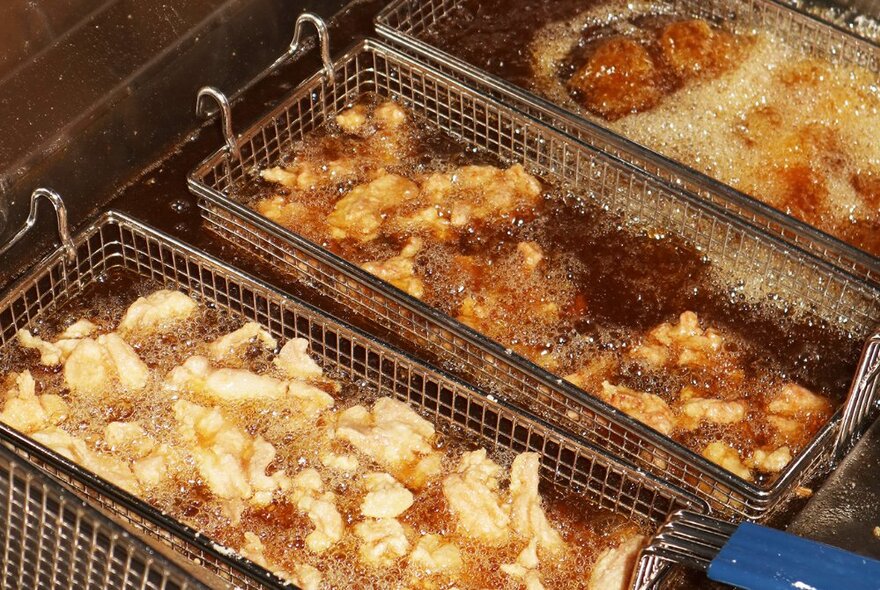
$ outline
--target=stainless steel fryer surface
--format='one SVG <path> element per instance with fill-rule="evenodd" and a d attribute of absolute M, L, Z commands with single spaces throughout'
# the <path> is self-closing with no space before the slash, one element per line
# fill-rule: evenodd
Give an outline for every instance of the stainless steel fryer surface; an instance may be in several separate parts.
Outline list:
<path fill-rule="evenodd" d="M 762 518 L 781 503 L 787 493 L 828 464 L 838 441 L 842 446 L 865 422 L 876 387 L 855 388 L 845 413 L 843 431 L 835 417 L 769 487 L 761 488 L 746 482 L 505 349 L 288 230 L 270 222 L 230 196 L 240 184 L 252 181 L 255 171 L 278 161 L 296 142 L 367 92 L 394 99 L 448 134 L 509 161 L 519 161 L 536 174 L 647 225 L 674 230 L 717 264 L 736 270 L 740 288 L 772 291 L 783 301 L 835 321 L 842 319 L 857 333 L 867 335 L 880 318 L 880 301 L 874 288 L 797 249 L 789 248 L 757 229 L 626 164 L 548 128 L 377 42 L 366 40 L 335 61 L 332 81 L 317 74 L 305 82 L 276 108 L 239 136 L 226 138 L 235 149 L 218 149 L 191 174 L 190 183 L 209 226 L 221 235 L 290 273 L 366 318 L 392 330 L 456 368 L 461 368 L 468 377 L 632 462 L 700 496 L 718 510 L 741 517 Z"/>
<path fill-rule="evenodd" d="M 597 505 L 639 521 L 659 524 L 674 510 L 686 507 L 704 512 L 705 503 L 623 463 L 537 419 L 505 405 L 406 356 L 296 300 L 127 217 L 111 211 L 74 240 L 75 257 L 72 261 L 60 249 L 0 299 L 0 352 L 15 344 L 16 332 L 46 317 L 109 271 L 121 271 L 183 292 L 236 317 L 257 322 L 283 341 L 295 337 L 308 339 L 311 355 L 318 358 L 324 369 L 409 403 L 435 424 L 458 426 L 489 449 L 539 452 L 542 456 L 542 476 L 554 484 L 576 492 Z M 0 438 L 22 456 L 43 467 L 84 496 L 213 571 L 226 580 L 242 588 L 281 588 L 280 581 L 267 571 L 198 535 L 195 531 L 2 424 Z M 665 573 L 665 564 L 653 564 L 651 570 L 639 575 L 652 580 Z"/>

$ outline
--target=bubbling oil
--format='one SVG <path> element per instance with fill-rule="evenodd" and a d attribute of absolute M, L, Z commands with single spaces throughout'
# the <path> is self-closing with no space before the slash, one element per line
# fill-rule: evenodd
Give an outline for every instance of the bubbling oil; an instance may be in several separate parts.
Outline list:
<path fill-rule="evenodd" d="M 129 339 L 151 372 L 149 386 L 135 394 L 111 391 L 95 399 L 68 391 L 60 371 L 39 366 L 37 353 L 14 346 L 1 359 L 5 374 L 30 369 L 38 383 L 37 394 L 57 394 L 66 400 L 71 412 L 59 427 L 84 440 L 93 450 L 112 453 L 102 440 L 104 427 L 111 421 L 137 421 L 159 443 L 186 448 L 178 437 L 172 405 L 179 397 L 208 406 L 220 406 L 225 417 L 252 436 L 261 435 L 275 447 L 277 454 L 267 472 L 283 469 L 291 476 L 310 466 L 320 470 L 326 489 L 333 492 L 347 530 L 340 542 L 320 556 L 307 551 L 304 538 L 315 528 L 308 518 L 282 495 L 265 507 L 245 509 L 238 523 L 233 524 L 190 460 L 172 464 L 159 487 L 143 492 L 143 499 L 168 515 L 187 524 L 220 545 L 238 552 L 245 544 L 244 532 L 256 533 L 265 547 L 264 555 L 271 569 L 293 572 L 298 565 L 310 564 L 322 572 L 322 589 L 351 588 L 484 588 L 488 586 L 513 590 L 522 584 L 498 571 L 501 563 L 513 563 L 522 547 L 518 541 L 489 550 L 457 533 L 438 480 L 415 493 L 414 505 L 398 518 L 411 532 L 411 539 L 436 532 L 460 548 L 465 568 L 456 580 L 425 576 L 409 566 L 405 557 L 382 569 L 366 565 L 358 560 L 359 542 L 350 529 L 360 519 L 361 479 L 365 473 L 382 469 L 362 456 L 358 471 L 343 474 L 322 467 L 321 451 L 354 452 L 345 442 L 324 440 L 320 434 L 329 426 L 323 416 L 315 424 L 302 419 L 287 400 L 235 402 L 200 399 L 196 393 L 177 394 L 162 388 L 163 377 L 193 354 L 205 354 L 207 343 L 239 327 L 242 322 L 211 306 L 201 305 L 197 314 L 172 331 Z M 547 588 L 586 588 L 590 569 L 598 554 L 634 534 L 647 534 L 649 525 L 588 504 L 578 494 L 542 482 L 541 491 L 549 520 L 569 545 L 563 557 L 542 567 L 542 580 Z M 35 326 L 36 333 L 49 340 L 76 320 L 88 317 L 103 332 L 113 331 L 130 303 L 162 286 L 118 270 L 109 272 Z M 441 425 L 433 446 L 443 454 L 443 472 L 450 472 L 461 453 L 479 448 L 462 427 Z M 328 385 L 336 400 L 335 411 L 358 404 L 371 405 L 378 394 L 365 384 L 339 379 L 340 391 Z M 253 345 L 236 357 L 226 357 L 224 366 L 242 368 L 265 374 L 275 353 Z M 514 456 L 511 451 L 497 450 L 489 455 L 508 472 Z"/>
<path fill-rule="evenodd" d="M 607 42 L 630 42 L 619 49 L 641 47 L 661 71 L 665 62 L 658 54 L 658 40 L 668 25 L 686 22 L 670 3 L 608 1 L 583 3 L 564 0 L 545 10 L 530 0 L 519 1 L 514 11 L 506 3 L 462 1 L 455 16 L 480 14 L 481 19 L 445 19 L 427 34 L 425 39 L 649 148 L 688 165 L 876 256 L 880 253 L 880 149 L 872 134 L 880 123 L 880 86 L 876 75 L 862 68 L 811 57 L 768 31 L 747 29 L 734 22 L 711 22 L 719 48 L 736 55 L 726 70 L 685 82 L 661 76 L 642 79 L 620 99 L 634 100 L 647 84 L 657 84 L 657 92 L 631 104 L 634 110 L 618 109 L 596 112 L 570 84 L 582 66 Z M 525 51 L 499 42 L 486 49 L 483 42 L 500 37 L 530 40 Z M 719 43 L 728 33 L 733 35 L 733 44 Z M 635 62 L 622 60 L 618 55 L 618 66 Z"/>
<path fill-rule="evenodd" d="M 367 163 L 346 181 L 304 190 L 284 188 L 256 177 L 241 187 L 237 197 L 259 210 L 273 198 L 296 205 L 296 217 L 275 220 L 358 265 L 396 257 L 413 238 L 423 244 L 412 260 L 412 273 L 423 285 L 420 299 L 562 377 L 572 374 L 600 358 L 611 359 L 583 388 L 592 393 L 602 390 L 602 380 L 658 395 L 673 408 L 687 386 L 707 397 L 746 401 L 750 417 L 762 417 L 770 395 L 791 381 L 839 403 L 847 389 L 858 354 L 858 335 L 800 309 L 783 310 L 767 294 L 749 295 L 730 287 L 727 276 L 686 242 L 672 234 L 630 224 L 595 203 L 542 183 L 541 197 L 531 205 L 493 218 L 474 220 L 443 237 L 400 224 L 421 207 L 405 204 L 382 212 L 381 227 L 374 239 L 335 238 L 329 219 L 337 203 L 355 187 L 369 182 L 375 172 Z M 703 326 L 721 331 L 730 363 L 701 368 L 668 366 L 657 368 L 633 361 L 632 353 L 658 324 L 674 323 L 685 310 L 697 313 Z M 430 173 L 460 174 L 465 166 L 483 164 L 504 167 L 504 163 L 486 153 L 466 148 L 428 126 L 411 124 L 402 133 L 403 156 L 385 171 L 426 185 Z M 309 136 L 287 156 L 288 167 L 330 162 L 344 152 L 347 158 L 370 160 L 374 146 L 362 137 L 360 145 L 332 122 Z M 699 453 L 711 441 L 723 439 L 745 455 L 774 442 L 764 420 L 746 420 L 722 427 L 706 423 L 695 429 L 673 432 L 672 437 Z M 802 434 L 785 441 L 795 452 L 810 440 L 829 415 L 805 421 Z M 524 263 L 522 244 L 531 244 L 543 257 L 531 271 Z M 368 112 L 382 102 L 374 95 L 355 106 Z"/>

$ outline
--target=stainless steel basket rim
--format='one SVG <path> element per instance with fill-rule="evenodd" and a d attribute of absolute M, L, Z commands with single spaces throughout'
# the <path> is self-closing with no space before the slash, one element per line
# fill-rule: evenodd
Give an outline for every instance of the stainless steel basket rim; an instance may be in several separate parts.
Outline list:
<path fill-rule="evenodd" d="M 744 207 L 750 212 L 769 219 L 820 245 L 845 257 L 847 261 L 867 269 L 866 275 L 853 274 L 850 269 L 826 260 L 819 259 L 860 280 L 869 281 L 872 285 L 880 287 L 880 259 L 826 232 L 804 222 L 692 167 L 618 134 L 603 126 L 504 79 L 398 30 L 389 25 L 388 17 L 402 6 L 410 4 L 413 0 L 394 0 L 377 14 L 374 21 L 377 32 L 389 41 L 428 58 L 430 65 L 435 66 L 437 62 L 467 79 L 476 80 L 502 94 L 511 95 L 524 104 L 577 127 L 586 129 L 617 149 L 637 155 L 655 166 L 666 169 L 677 177 L 702 185 L 726 202 L 738 207 Z M 868 41 L 851 32 L 832 25 L 810 14 L 772 0 L 765 0 L 787 10 L 793 11 L 875 50 L 880 49 L 880 45 Z M 786 246 L 802 249 L 796 242 L 785 239 Z"/>
<path fill-rule="evenodd" d="M 289 242 L 358 282 L 386 291 L 400 305 L 445 327 L 461 338 L 491 352 L 495 356 L 520 365 L 527 364 L 527 371 L 543 384 L 583 403 L 607 419 L 634 431 L 670 455 L 697 465 L 719 482 L 749 496 L 751 501 L 772 503 L 787 492 L 788 484 L 799 475 L 795 467 L 826 437 L 831 436 L 841 421 L 842 409 L 838 410 L 779 475 L 763 486 L 745 480 L 642 423 L 623 412 L 482 335 L 435 308 L 417 299 L 294 232 L 264 217 L 199 181 L 199 177 L 216 161 L 229 156 L 225 147 L 221 147 L 202 160 L 186 178 L 190 190 L 218 206 L 259 225 L 281 240 Z M 583 148 L 607 158 L 637 174 L 650 176 L 652 180 L 697 206 L 718 213 L 718 206 L 680 189 L 611 154 L 606 153 L 542 122 L 507 105 L 498 104 L 530 122 Z M 382 41 L 368 38 L 356 44 L 334 60 L 336 64 L 345 62 L 361 52 L 374 52 L 392 55 L 398 60 L 418 65 L 449 84 L 479 94 L 462 82 L 395 49 Z M 284 111 L 285 104 L 303 88 L 324 78 L 319 72 L 305 80 L 279 99 L 278 104 L 236 137 L 239 145 L 257 134 L 263 126 Z M 837 274 L 848 274 L 843 270 L 737 217 L 730 221 L 759 234 L 762 238 L 807 256 L 811 263 L 819 264 Z M 880 296 L 880 288 L 869 287 Z"/>
<path fill-rule="evenodd" d="M 658 490 L 662 490 L 695 512 L 709 514 L 711 510 L 707 502 L 674 484 L 643 470 L 572 433 L 563 430 L 530 412 L 498 399 L 458 378 L 432 366 L 401 350 L 376 338 L 368 333 L 333 317 L 320 309 L 224 262 L 219 259 L 121 212 L 112 210 L 103 214 L 86 228 L 76 234 L 72 241 L 77 250 L 92 236 L 108 225 L 127 225 L 158 241 L 204 263 L 212 268 L 221 270 L 223 275 L 257 288 L 289 302 L 328 323 L 339 325 L 366 341 L 370 341 L 402 359 L 504 409 L 509 410 L 537 424 L 548 432 L 561 439 L 570 441 L 596 455 L 619 471 L 645 478 Z M 271 588 L 290 588 L 291 584 L 283 582 L 266 569 L 214 542 L 210 538 L 126 491 L 12 428 L 0 421 L 0 442 L 7 443 L 105 496 L 116 504 L 193 545 L 211 557 Z M 0 299 L 0 309 L 4 309 L 13 301 L 16 290 L 31 277 L 39 274 L 65 253 L 60 247 L 29 269 L 24 276 L 3 290 L 6 294 Z M 77 284 L 76 290 L 84 288 L 86 284 Z"/>

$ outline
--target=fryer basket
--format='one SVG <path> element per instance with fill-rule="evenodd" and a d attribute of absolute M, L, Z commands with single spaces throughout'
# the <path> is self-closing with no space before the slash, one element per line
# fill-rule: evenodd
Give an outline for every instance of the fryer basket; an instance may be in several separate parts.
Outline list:
<path fill-rule="evenodd" d="M 209 590 L 207 586 L 168 558 L 94 508 L 68 492 L 60 485 L 0 444 L 0 516 L 3 524 L 0 528 L 0 549 L 3 555 L 0 586 L 5 589 L 25 589 L 62 590 L 76 587 L 85 590 Z"/>
<path fill-rule="evenodd" d="M 238 203 L 230 196 L 236 186 L 251 179 L 258 169 L 273 164 L 300 139 L 361 96 L 369 92 L 394 99 L 451 136 L 512 161 L 520 161 L 530 170 L 637 221 L 673 230 L 716 262 L 738 270 L 743 291 L 768 287 L 783 301 L 812 310 L 831 320 L 842 319 L 865 338 L 880 318 L 880 299 L 875 288 L 701 200 L 647 174 L 622 161 L 556 131 L 379 42 L 367 39 L 324 68 L 335 71 L 332 81 L 320 73 L 305 81 L 274 109 L 240 135 L 226 133 L 227 148 L 220 148 L 193 171 L 188 179 L 208 226 L 225 238 L 287 272 L 366 319 L 395 332 L 478 385 L 491 390 L 709 502 L 713 509 L 734 518 L 767 519 L 793 489 L 829 466 L 832 457 L 857 435 L 872 410 L 877 389 L 872 380 L 854 382 L 846 405 L 771 485 L 761 487 L 743 480 L 456 321 Z M 231 113 L 228 102 L 220 100 L 224 129 L 231 130 Z"/>
<path fill-rule="evenodd" d="M 405 51 L 425 59 L 433 66 L 490 96 L 604 151 L 612 154 L 716 205 L 730 214 L 741 218 L 792 245 L 831 263 L 865 281 L 880 285 L 880 258 L 873 256 L 705 174 L 645 147 L 575 113 L 431 45 L 421 38 L 427 30 L 453 17 L 462 0 L 394 0 L 376 16 L 376 29 L 380 34 Z M 808 54 L 863 67 L 874 73 L 880 72 L 880 46 L 800 11 L 772 0 L 661 0 L 677 14 L 719 22 L 735 21 L 746 27 L 758 27 L 773 32 Z"/>
<path fill-rule="evenodd" d="M 695 497 L 633 467 L 531 415 L 514 408 L 437 371 L 351 327 L 341 324 L 322 312 L 122 214 L 111 211 L 66 244 L 74 250 L 59 249 L 8 290 L 0 301 L 0 351 L 15 345 L 16 332 L 37 322 L 113 270 L 169 288 L 183 290 L 198 300 L 241 319 L 257 322 L 279 339 L 306 338 L 312 355 L 330 372 L 409 403 L 436 424 L 461 428 L 488 448 L 539 452 L 542 457 L 542 476 L 554 484 L 574 491 L 597 505 L 643 523 L 659 526 L 674 510 L 686 508 L 706 513 L 708 506 Z M 217 574 L 222 579 L 242 589 L 279 589 L 285 585 L 264 569 L 199 535 L 196 531 L 1 423 L 0 439 L 18 455 L 34 463 L 89 500 Z M 640 569 L 637 577 L 651 585 L 664 577 L 668 566 L 647 561 Z"/>

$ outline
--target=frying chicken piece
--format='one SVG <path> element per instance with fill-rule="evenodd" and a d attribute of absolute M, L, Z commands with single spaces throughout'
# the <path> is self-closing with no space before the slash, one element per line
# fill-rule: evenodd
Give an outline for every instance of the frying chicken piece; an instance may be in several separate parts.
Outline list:
<path fill-rule="evenodd" d="M 460 534 L 490 545 L 502 545 L 509 539 L 511 519 L 498 493 L 501 468 L 491 460 L 487 458 L 485 448 L 462 455 L 457 470 L 442 481 L 443 492 L 450 510 L 456 518 L 457 528 Z"/>
<path fill-rule="evenodd" d="M 247 530 L 244 534 L 244 543 L 238 552 L 243 556 L 256 564 L 269 570 L 278 577 L 295 585 L 304 590 L 319 590 L 322 579 L 320 572 L 317 568 L 307 564 L 296 564 L 293 573 L 272 568 L 265 555 L 265 546 L 257 535 Z"/>
<path fill-rule="evenodd" d="M 341 454 L 327 451 L 320 456 L 321 463 L 326 467 L 334 471 L 346 473 L 353 473 L 359 468 L 359 462 L 357 457 L 351 454 Z"/>
<path fill-rule="evenodd" d="M 441 535 L 435 534 L 429 534 L 422 537 L 416 545 L 409 558 L 409 564 L 427 575 L 439 574 L 446 575 L 453 575 L 461 569 L 463 564 L 460 551 L 454 544 L 445 541 Z"/>
<path fill-rule="evenodd" d="M 787 445 L 771 451 L 761 449 L 756 449 L 752 455 L 746 462 L 748 466 L 762 472 L 769 473 L 777 473 L 781 471 L 791 462 L 792 458 L 791 450 Z"/>
<path fill-rule="evenodd" d="M 442 456 L 434 450 L 431 444 L 435 434 L 434 429 L 430 422 L 422 418 L 405 403 L 386 397 L 376 401 L 371 412 L 362 406 L 351 407 L 338 415 L 335 436 L 340 439 L 347 441 L 357 449 L 377 462 L 410 488 L 417 489 L 423 487 L 428 479 L 439 473 Z"/>
<path fill-rule="evenodd" d="M 398 559 L 406 555 L 410 546 L 403 526 L 395 518 L 384 518 L 375 520 L 368 520 L 358 523 L 354 528 L 356 536 L 362 540 L 359 551 L 362 562 L 375 567 L 388 566 Z"/>
<path fill-rule="evenodd" d="M 832 407 L 829 400 L 813 393 L 803 387 L 789 382 L 783 386 L 767 405 L 767 410 L 773 414 L 785 417 L 801 417 L 817 413 L 821 414 L 828 413 Z"/>
<path fill-rule="evenodd" d="M 20 345 L 24 348 L 39 350 L 41 356 L 40 363 L 47 366 L 56 366 L 64 362 L 81 339 L 91 336 L 97 329 L 96 325 L 85 319 L 81 319 L 69 327 L 59 335 L 55 342 L 48 342 L 31 334 L 28 330 L 22 329 L 17 332 L 17 337 Z"/>
<path fill-rule="evenodd" d="M 109 446 L 110 451 L 131 458 L 140 459 L 146 456 L 155 448 L 156 444 L 153 439 L 138 422 L 111 422 L 104 428 L 104 443 Z"/>
<path fill-rule="evenodd" d="M 378 472 L 367 473 L 363 478 L 364 486 L 367 492 L 361 505 L 361 514 L 366 517 L 381 519 L 382 518 L 396 518 L 412 506 L 414 499 L 413 494 L 389 474 Z"/>
<path fill-rule="evenodd" d="M 336 203 L 333 211 L 326 219 L 332 237 L 339 240 L 349 238 L 364 242 L 372 240 L 378 236 L 385 217 L 390 210 L 416 198 L 420 192 L 418 186 L 410 180 L 395 174 L 386 174 L 368 183 L 356 186 L 345 196 Z"/>
<path fill-rule="evenodd" d="M 142 486 L 146 489 L 151 489 L 157 487 L 169 477 L 172 466 L 176 465 L 180 460 L 179 453 L 173 448 L 167 444 L 163 443 L 155 447 L 150 453 L 143 457 L 132 462 L 131 469 Z"/>
<path fill-rule="evenodd" d="M 318 417 L 322 412 L 332 407 L 335 403 L 334 398 L 329 394 L 323 390 L 309 383 L 295 379 L 289 383 L 287 391 L 289 396 L 298 401 L 298 414 L 294 419 L 304 419 L 308 421 L 312 421 Z"/>
<path fill-rule="evenodd" d="M 40 430 L 46 429 L 59 424 L 67 417 L 69 409 L 65 401 L 57 395 L 48 394 L 36 396 L 36 384 L 30 372 L 26 370 L 15 376 L 15 383 L 6 393 L 2 412 L 0 412 L 0 421 L 25 434 Z"/>
<path fill-rule="evenodd" d="M 296 191 L 306 191 L 319 189 L 356 179 L 362 171 L 357 159 L 358 158 L 343 156 L 338 158 L 320 163 L 307 160 L 303 161 L 297 160 L 288 166 L 278 166 L 261 170 L 260 175 L 263 180 L 280 184 L 289 189 Z"/>
<path fill-rule="evenodd" d="M 133 348 L 116 333 L 99 335 L 96 339 L 88 338 L 80 339 L 65 361 L 63 370 L 65 381 L 72 391 L 79 393 L 94 394 L 105 390 L 115 382 L 125 391 L 136 391 L 145 388 L 150 378 L 150 368 L 139 358 Z"/>
<path fill-rule="evenodd" d="M 522 165 L 516 164 L 505 170 L 494 166 L 463 166 L 450 171 L 430 175 L 422 182 L 422 200 L 427 202 L 427 206 L 411 216 L 400 221 L 403 229 L 413 231 L 424 229 L 431 230 L 438 239 L 447 240 L 453 236 L 451 230 L 463 228 L 472 222 L 512 215 L 517 212 L 531 209 L 540 203 L 542 188 L 540 181 L 524 169 Z"/>
<path fill-rule="evenodd" d="M 276 491 L 287 489 L 291 484 L 283 469 L 267 476 L 266 471 L 275 456 L 275 448 L 260 436 L 252 437 L 224 416 L 218 408 L 209 408 L 179 399 L 173 406 L 174 414 L 178 424 L 178 433 L 190 452 L 201 475 L 211 492 L 226 503 L 227 514 L 236 522 L 245 502 L 258 506 L 268 505 Z"/>
<path fill-rule="evenodd" d="M 705 423 L 724 425 L 738 423 L 745 419 L 748 410 L 746 402 L 739 400 L 725 400 L 711 399 L 698 396 L 689 388 L 685 388 L 680 395 L 683 401 L 680 407 L 680 413 L 677 420 L 677 427 L 686 430 L 693 430 Z"/>
<path fill-rule="evenodd" d="M 544 257 L 543 251 L 537 243 L 532 241 L 525 242 L 521 242 L 517 244 L 517 251 L 523 259 L 525 264 L 525 268 L 530 271 L 536 269 L 543 259 Z"/>
<path fill-rule="evenodd" d="M 360 131 L 366 124 L 368 120 L 368 115 L 366 105 L 358 104 L 339 113 L 335 118 L 336 123 L 345 133 L 355 133 Z"/>
<path fill-rule="evenodd" d="M 166 387 L 172 391 L 186 391 L 200 394 L 217 401 L 230 402 L 246 400 L 279 399 L 285 396 L 288 391 L 288 382 L 264 375 L 260 375 L 244 369 L 212 368 L 209 360 L 205 357 L 197 355 L 186 360 L 183 365 L 173 368 L 166 380 Z"/>
<path fill-rule="evenodd" d="M 415 273 L 415 257 L 421 249 L 423 244 L 422 240 L 414 237 L 409 240 L 398 255 L 385 260 L 368 262 L 361 265 L 364 270 L 388 282 L 416 298 L 421 299 L 424 295 L 424 283 Z"/>
<path fill-rule="evenodd" d="M 706 458 L 743 479 L 747 481 L 752 481 L 753 477 L 751 471 L 744 465 L 741 457 L 738 451 L 723 441 L 713 441 L 706 446 L 702 451 L 702 455 Z"/>
<path fill-rule="evenodd" d="M 93 472 L 104 479 L 135 495 L 139 495 L 141 491 L 140 484 L 126 462 L 115 457 L 92 451 L 82 439 L 77 438 L 55 426 L 31 433 L 31 438 L 54 451 L 85 469 Z"/>
<path fill-rule="evenodd" d="M 670 434 L 675 426 L 675 415 L 667 403 L 657 395 L 638 391 L 622 386 L 615 386 L 604 380 L 600 396 L 605 402 L 624 412 L 639 421 L 664 434 Z"/>
<path fill-rule="evenodd" d="M 600 554 L 592 568 L 588 586 L 588 590 L 627 590 L 637 560 L 645 540 L 643 536 L 634 535 L 627 538 L 615 547 L 609 548 Z"/>
<path fill-rule="evenodd" d="M 525 585 L 526 590 L 544 590 L 538 571 L 539 563 L 537 552 L 537 538 L 532 538 L 528 545 L 519 554 L 514 564 L 502 564 L 500 567 L 501 571 L 513 577 L 522 579 Z"/>
<path fill-rule="evenodd" d="M 215 340 L 208 345 L 208 350 L 211 358 L 218 361 L 224 359 L 226 356 L 234 353 L 244 346 L 256 341 L 269 350 L 274 350 L 277 345 L 277 341 L 259 324 L 255 322 L 247 322 L 240 328 Z"/>
<path fill-rule="evenodd" d="M 384 128 L 394 130 L 399 129 L 407 123 L 408 119 L 407 112 L 395 102 L 388 100 L 379 105 L 375 110 L 373 114 L 373 118 L 377 124 Z"/>
<path fill-rule="evenodd" d="M 551 553 L 558 553 L 566 547 L 561 535 L 550 524 L 543 509 L 538 489 L 539 482 L 540 454 L 529 452 L 520 454 L 514 459 L 511 469 L 510 489 L 511 501 L 510 517 L 513 530 L 522 537 L 536 539 L 542 550 Z"/>
<path fill-rule="evenodd" d="M 292 484 L 291 496 L 298 509 L 306 513 L 315 528 L 306 538 L 306 548 L 315 553 L 322 553 L 337 543 L 342 537 L 344 530 L 343 519 L 336 506 L 334 493 L 324 490 L 324 485 L 320 475 L 315 469 L 310 468 L 302 471 L 293 479 Z"/>
<path fill-rule="evenodd" d="M 284 372 L 289 378 L 306 379 L 320 379 L 323 375 L 323 369 L 308 355 L 308 341 L 301 338 L 293 338 L 284 344 L 277 356 L 273 361 L 273 364 Z"/>
<path fill-rule="evenodd" d="M 742 54 L 742 48 L 745 44 L 742 36 L 737 36 L 719 29 L 714 29 L 704 20 L 695 19 L 674 22 L 664 28 L 658 40 L 664 60 L 680 78 L 686 79 L 718 74 L 731 68 Z"/>
<path fill-rule="evenodd" d="M 616 120 L 626 115 L 651 109 L 658 104 L 663 96 L 660 72 L 646 49 L 635 41 L 619 37 L 602 42 L 595 50 L 584 65 L 574 75 L 569 82 L 569 86 L 577 95 L 581 103 L 586 109 L 611 121 Z"/>
<path fill-rule="evenodd" d="M 697 314 L 690 311 L 682 313 L 677 324 L 664 323 L 651 330 L 644 343 L 632 351 L 633 356 L 646 361 L 649 365 L 660 367 L 671 361 L 680 366 L 709 366 L 721 351 L 722 353 L 724 342 L 722 336 L 712 328 L 702 330 Z"/>
<path fill-rule="evenodd" d="M 147 333 L 166 330 L 189 318 L 196 312 L 198 305 L 195 301 L 185 294 L 179 291 L 165 290 L 158 290 L 145 297 L 140 297 L 128 308 L 119 325 L 118 330 L 126 334 L 141 332 Z"/>

